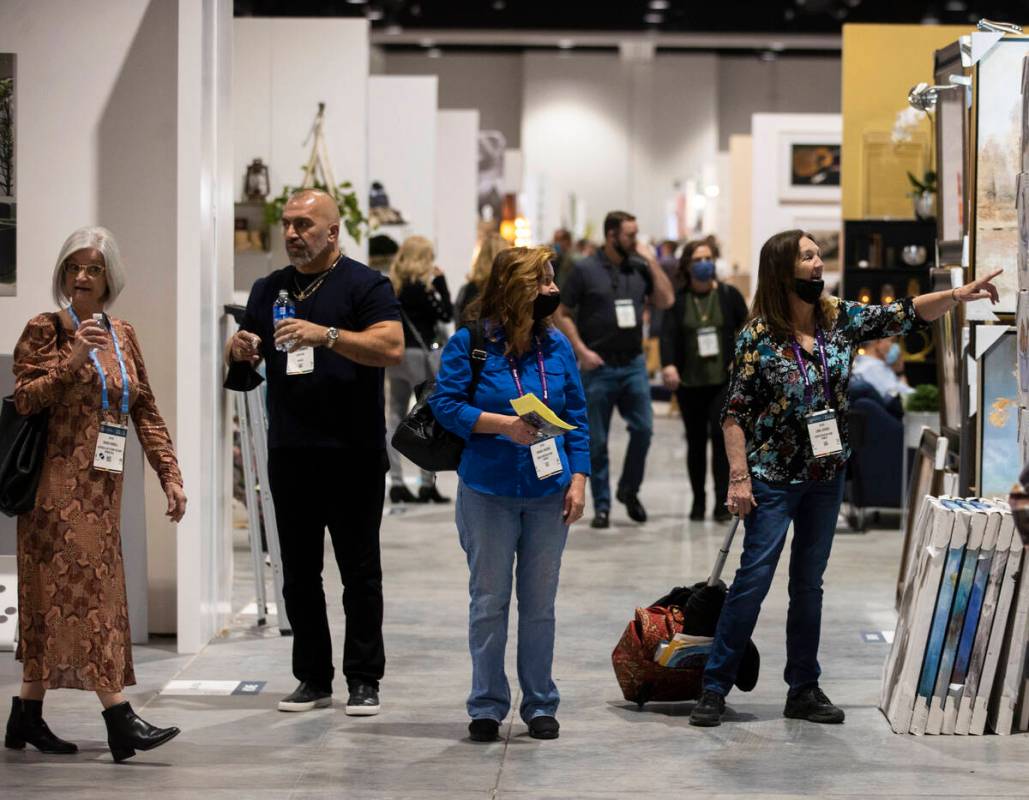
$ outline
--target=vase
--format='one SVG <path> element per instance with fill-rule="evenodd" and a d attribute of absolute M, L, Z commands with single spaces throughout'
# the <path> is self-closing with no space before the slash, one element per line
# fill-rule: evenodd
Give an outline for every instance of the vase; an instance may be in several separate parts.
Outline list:
<path fill-rule="evenodd" d="M 915 217 L 919 219 L 924 220 L 933 218 L 935 215 L 935 193 L 930 191 L 924 191 L 913 195 Z"/>

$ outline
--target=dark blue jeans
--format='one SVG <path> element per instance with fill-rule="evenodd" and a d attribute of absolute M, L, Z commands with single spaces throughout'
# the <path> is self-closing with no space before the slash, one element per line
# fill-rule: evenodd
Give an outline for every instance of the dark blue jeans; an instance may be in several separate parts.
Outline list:
<path fill-rule="evenodd" d="M 593 370 L 580 373 L 587 401 L 590 433 L 591 475 L 590 481 L 595 511 L 610 511 L 611 495 L 609 473 L 608 438 L 613 409 L 617 408 L 627 425 L 629 439 L 618 488 L 633 494 L 638 492 L 643 480 L 646 458 L 652 436 L 653 418 L 649 383 L 643 354 L 623 366 L 604 365 Z"/>
<path fill-rule="evenodd" d="M 725 602 L 716 631 L 714 644 L 705 669 L 703 688 L 726 696 L 734 683 L 741 658 L 756 625 L 761 605 L 771 585 L 791 521 L 794 527 L 789 570 L 789 605 L 787 619 L 787 660 L 784 676 L 791 695 L 818 682 L 820 671 L 817 655 L 819 645 L 822 603 L 822 579 L 829 557 L 844 489 L 843 473 L 831 480 L 775 485 L 753 480 L 753 492 L 758 504 L 747 517 L 741 562 Z"/>

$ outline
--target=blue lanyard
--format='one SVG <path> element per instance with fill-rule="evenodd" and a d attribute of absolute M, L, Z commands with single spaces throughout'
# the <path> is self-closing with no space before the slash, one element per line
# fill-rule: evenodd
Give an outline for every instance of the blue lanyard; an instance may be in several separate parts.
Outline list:
<path fill-rule="evenodd" d="M 110 331 L 119 365 L 122 379 L 122 397 L 120 410 L 123 417 L 128 416 L 130 395 L 129 382 L 126 367 L 119 340 L 113 324 L 110 324 Z M 90 350 L 90 357 L 97 371 L 101 382 L 102 396 L 102 408 L 105 413 L 109 412 L 110 406 L 108 392 L 107 378 L 95 350 Z M 68 312 L 77 329 L 81 323 L 74 309 L 69 305 Z"/>
<path fill-rule="evenodd" d="M 816 339 L 823 370 L 823 381 L 826 407 L 831 408 L 831 389 L 829 377 L 829 369 L 825 352 L 825 346 L 822 333 L 819 328 L 816 332 Z M 809 407 L 813 402 L 813 391 L 808 377 L 806 364 L 802 356 L 801 349 L 795 338 L 791 344 L 795 354 L 805 387 L 805 401 Z"/>
<path fill-rule="evenodd" d="M 538 371 L 540 377 L 544 403 L 549 402 L 549 389 L 544 368 L 544 362 L 539 339 L 536 339 L 536 354 Z M 519 396 L 523 396 L 525 393 L 523 389 L 516 361 L 509 355 L 507 358 L 510 368 Z"/>

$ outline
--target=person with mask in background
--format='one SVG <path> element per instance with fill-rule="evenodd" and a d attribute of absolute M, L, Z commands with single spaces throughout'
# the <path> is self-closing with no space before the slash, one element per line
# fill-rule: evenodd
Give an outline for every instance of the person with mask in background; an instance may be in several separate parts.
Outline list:
<path fill-rule="evenodd" d="M 647 302 L 660 309 L 670 308 L 674 301 L 673 286 L 657 261 L 637 244 L 638 227 L 635 217 L 623 211 L 608 212 L 604 224 L 605 244 L 595 256 L 578 261 L 562 288 L 562 300 L 556 316 L 557 326 L 566 334 L 577 354 L 589 408 L 592 471 L 591 484 L 594 507 L 592 527 L 602 529 L 610 526 L 611 492 L 609 478 L 608 438 L 613 410 L 617 408 L 628 426 L 629 440 L 615 498 L 626 506 L 630 519 L 643 524 L 648 516 L 638 497 L 652 434 L 653 418 L 649 381 L 643 350 L 643 311 Z"/>
<path fill-rule="evenodd" d="M 875 388 L 886 401 L 897 396 L 902 398 L 915 390 L 908 385 L 904 376 L 901 346 L 895 337 L 887 337 L 882 339 L 865 343 L 862 353 L 856 356 L 851 374 L 862 379 Z"/>
<path fill-rule="evenodd" d="M 551 246 L 556 256 L 554 263 L 555 275 L 555 281 L 559 288 L 570 272 L 573 265 L 573 248 L 571 232 L 564 228 L 560 228 L 554 232 L 553 240 Z"/>
<path fill-rule="evenodd" d="M 992 282 L 1001 270 L 963 286 L 880 305 L 866 304 L 825 296 L 819 245 L 809 233 L 793 229 L 771 236 L 760 251 L 758 282 L 750 317 L 737 338 L 732 376 L 722 419 L 730 472 L 727 509 L 746 521 L 741 561 L 720 614 L 710 655 L 705 665 L 701 696 L 689 714 L 692 726 L 718 726 L 746 646 L 751 638 L 791 526 L 793 531 L 789 569 L 785 680 L 789 686 L 783 716 L 818 723 L 843 723 L 845 714 L 820 689 L 819 649 L 824 575 L 835 533 L 850 450 L 847 425 L 849 406 L 847 392 L 853 353 L 861 343 L 922 328 L 962 302 L 1000 298 Z"/>
<path fill-rule="evenodd" d="M 674 307 L 666 313 L 661 338 L 662 380 L 666 388 L 676 394 L 687 437 L 687 465 L 693 496 L 690 520 L 704 520 L 706 512 L 707 449 L 710 440 L 715 497 L 713 517 L 718 523 L 732 518 L 725 504 L 728 488 L 729 470 L 721 427 L 720 416 L 726 395 L 736 336 L 746 321 L 748 309 L 738 289 L 716 280 L 712 249 L 706 240 L 694 240 L 685 245 L 680 262 L 680 286 Z"/>

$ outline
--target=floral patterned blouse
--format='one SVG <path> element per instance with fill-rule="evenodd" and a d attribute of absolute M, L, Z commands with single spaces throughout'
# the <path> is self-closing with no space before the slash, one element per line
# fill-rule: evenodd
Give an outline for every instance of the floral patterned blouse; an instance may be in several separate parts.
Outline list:
<path fill-rule="evenodd" d="M 886 305 L 867 305 L 830 297 L 826 308 L 829 330 L 823 332 L 831 393 L 830 406 L 836 411 L 843 448 L 840 454 L 817 458 L 813 455 L 805 419 L 808 413 L 825 409 L 823 371 L 816 343 L 813 355 L 800 348 L 811 389 L 811 404 L 805 398 L 805 383 L 798 368 L 792 344 L 774 336 L 761 318 L 750 320 L 737 337 L 732 378 L 722 418 L 733 417 L 746 435 L 748 464 L 752 477 L 768 483 L 793 483 L 834 478 L 850 456 L 847 422 L 848 404 L 847 391 L 853 358 L 858 345 L 867 341 L 906 334 L 925 325 L 916 315 L 912 299 L 908 298 Z"/>

